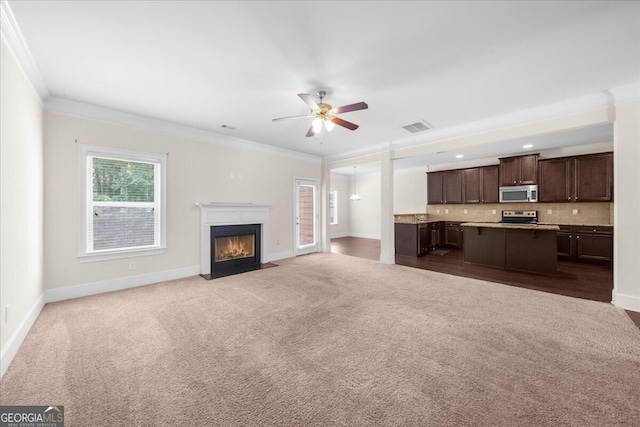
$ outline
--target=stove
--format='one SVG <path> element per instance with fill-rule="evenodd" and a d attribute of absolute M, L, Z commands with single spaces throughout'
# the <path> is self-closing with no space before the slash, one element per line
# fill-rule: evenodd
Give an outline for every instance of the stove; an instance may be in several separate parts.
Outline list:
<path fill-rule="evenodd" d="M 502 216 L 501 223 L 522 224 L 538 224 L 538 212 L 535 210 L 502 210 Z"/>

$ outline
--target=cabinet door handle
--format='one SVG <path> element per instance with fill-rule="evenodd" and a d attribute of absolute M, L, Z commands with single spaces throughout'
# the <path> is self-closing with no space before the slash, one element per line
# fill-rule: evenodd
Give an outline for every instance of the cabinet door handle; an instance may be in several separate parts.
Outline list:
<path fill-rule="evenodd" d="M 577 238 L 578 240 L 580 236 L 577 236 Z"/>

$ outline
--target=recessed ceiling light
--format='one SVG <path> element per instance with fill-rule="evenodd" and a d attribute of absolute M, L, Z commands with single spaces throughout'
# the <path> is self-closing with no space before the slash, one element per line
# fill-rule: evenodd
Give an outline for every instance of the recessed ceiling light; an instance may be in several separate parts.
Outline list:
<path fill-rule="evenodd" d="M 460 154 L 456 155 L 456 159 L 457 157 L 459 159 L 464 157 L 464 155 L 463 154 Z"/>
<path fill-rule="evenodd" d="M 524 149 L 532 148 L 534 146 L 531 144 L 526 144 L 524 145 L 523 146 Z"/>

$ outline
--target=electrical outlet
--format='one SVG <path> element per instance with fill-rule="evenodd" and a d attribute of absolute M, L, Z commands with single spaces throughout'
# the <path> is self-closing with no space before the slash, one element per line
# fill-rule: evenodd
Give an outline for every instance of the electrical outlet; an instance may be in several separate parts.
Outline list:
<path fill-rule="evenodd" d="M 243 175 L 242 173 L 238 173 L 238 180 L 243 180 Z"/>
<path fill-rule="evenodd" d="M 130 261 L 129 264 L 129 270 L 135 270 L 136 268 L 136 262 L 134 261 Z"/>
<path fill-rule="evenodd" d="M 440 209 L 437 209 L 437 214 L 440 214 Z"/>
<path fill-rule="evenodd" d="M 573 209 L 572 213 L 573 215 L 577 215 L 578 213 L 578 209 Z"/>
<path fill-rule="evenodd" d="M 4 315 L 4 322 L 5 324 L 8 323 L 8 313 L 9 305 L 7 305 L 5 306 Z"/>
<path fill-rule="evenodd" d="M 230 178 L 233 179 L 235 178 L 235 174 L 234 172 L 230 172 Z"/>
<path fill-rule="evenodd" d="M 496 214 L 496 210 L 494 208 L 492 211 L 493 216 L 494 215 Z"/>
<path fill-rule="evenodd" d="M 448 214 L 449 212 L 449 210 L 447 209 L 445 209 L 445 214 Z"/>
<path fill-rule="evenodd" d="M 468 212 L 467 208 L 466 210 L 465 208 L 463 211 L 464 214 L 467 214 Z"/>
<path fill-rule="evenodd" d="M 279 245 L 281 244 L 279 239 L 278 241 L 277 239 L 276 245 L 280 246 Z"/>
<path fill-rule="evenodd" d="M 552 213 L 552 209 L 548 209 L 547 212 L 547 214 L 551 215 Z"/>

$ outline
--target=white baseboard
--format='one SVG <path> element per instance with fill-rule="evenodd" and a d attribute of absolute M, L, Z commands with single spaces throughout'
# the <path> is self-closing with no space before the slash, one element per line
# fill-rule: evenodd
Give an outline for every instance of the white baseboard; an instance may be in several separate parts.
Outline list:
<path fill-rule="evenodd" d="M 332 233 L 330 236 L 330 238 L 339 238 L 351 236 L 350 235 L 348 232 L 340 232 L 338 233 Z"/>
<path fill-rule="evenodd" d="M 44 292 L 36 301 L 23 320 L 17 329 L 12 335 L 0 352 L 0 377 L 2 377 L 8 368 L 25 338 L 36 320 L 45 304 Z"/>
<path fill-rule="evenodd" d="M 130 288 L 197 275 L 199 274 L 200 266 L 193 266 L 176 269 L 134 276 L 130 276 L 117 279 L 95 282 L 73 286 L 64 287 L 45 290 L 44 294 L 46 303 L 59 301 L 87 296 Z"/>
<path fill-rule="evenodd" d="M 380 262 L 383 264 L 387 264 L 392 265 L 390 264 L 395 264 L 395 256 L 386 256 L 380 255 Z"/>
<path fill-rule="evenodd" d="M 263 262 L 271 262 L 289 258 L 293 258 L 295 256 L 293 251 L 286 251 L 282 252 L 274 253 L 269 253 L 268 258 Z"/>
<path fill-rule="evenodd" d="M 613 299 L 612 303 L 616 306 L 624 309 L 633 311 L 640 312 L 640 297 L 626 294 L 617 293 L 614 291 L 612 300 Z"/>
<path fill-rule="evenodd" d="M 0 353 L 0 378 L 5 373 L 32 326 L 46 303 L 54 302 L 136 287 L 171 280 L 198 275 L 200 270 L 200 265 L 153 273 L 102 281 L 79 285 L 45 290 L 40 296 L 20 325 L 2 349 Z"/>
<path fill-rule="evenodd" d="M 358 233 L 350 233 L 349 236 L 363 238 L 374 239 L 381 240 L 381 235 L 379 234 Z"/>

